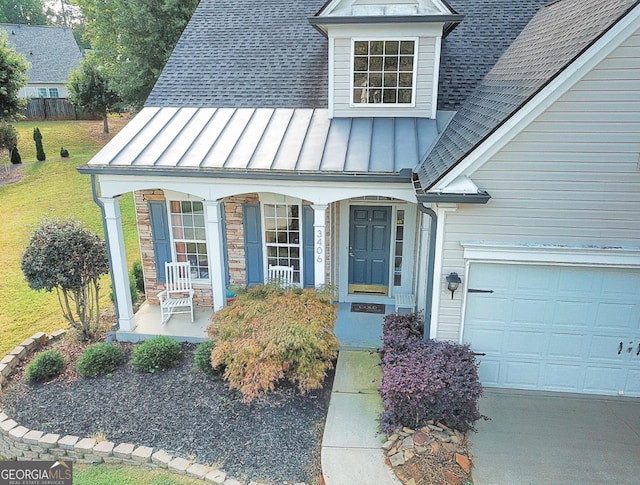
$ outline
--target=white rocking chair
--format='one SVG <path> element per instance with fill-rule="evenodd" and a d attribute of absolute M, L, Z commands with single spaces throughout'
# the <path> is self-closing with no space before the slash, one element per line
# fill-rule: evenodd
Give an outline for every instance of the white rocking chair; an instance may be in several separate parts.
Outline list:
<path fill-rule="evenodd" d="M 192 324 L 194 320 L 193 300 L 194 294 L 191 281 L 190 262 L 165 262 L 165 271 L 166 279 L 165 290 L 161 291 L 158 295 L 161 310 L 162 324 L 166 324 L 173 314 L 184 313 L 190 313 Z"/>
<path fill-rule="evenodd" d="M 283 266 L 269 265 L 268 272 L 267 283 L 274 283 L 283 288 L 290 288 L 293 284 L 293 278 L 294 266 Z"/>

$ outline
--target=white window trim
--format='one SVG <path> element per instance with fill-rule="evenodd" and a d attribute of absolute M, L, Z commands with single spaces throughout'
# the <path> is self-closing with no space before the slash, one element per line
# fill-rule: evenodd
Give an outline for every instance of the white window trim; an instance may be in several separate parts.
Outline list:
<path fill-rule="evenodd" d="M 172 261 L 177 261 L 175 242 L 173 231 L 173 224 L 171 216 L 171 202 L 201 202 L 203 205 L 203 211 L 205 219 L 205 237 L 204 241 L 207 249 L 207 263 L 209 278 L 200 278 L 192 277 L 192 281 L 199 283 L 207 283 L 211 281 L 211 266 L 210 262 L 211 258 L 210 249 L 210 245 L 207 236 L 207 230 L 206 226 L 207 222 L 207 208 L 204 199 L 183 194 L 167 191 L 165 191 L 165 202 L 167 213 L 171 246 Z"/>
<path fill-rule="evenodd" d="M 416 102 L 417 78 L 419 53 L 419 37 L 409 36 L 405 37 L 391 36 L 386 36 L 378 37 L 373 35 L 364 37 L 351 37 L 350 66 L 349 70 L 350 74 L 348 83 L 349 89 L 349 106 L 352 108 L 380 108 L 384 109 L 389 108 L 416 108 Z M 354 75 L 355 42 L 360 41 L 414 41 L 414 54 L 412 85 L 412 98 L 411 103 L 354 103 L 353 95 L 354 89 L 353 83 Z"/>
<path fill-rule="evenodd" d="M 269 193 L 265 194 L 259 193 L 261 221 L 261 233 L 263 256 L 263 270 L 264 280 L 266 283 L 268 272 L 268 248 L 266 240 L 266 229 L 264 208 L 265 204 L 278 204 L 297 205 L 299 209 L 299 242 L 298 244 L 299 250 L 300 270 L 299 268 L 300 277 L 300 281 L 293 286 L 304 287 L 304 255 L 303 251 L 304 245 L 303 237 L 302 206 L 302 199 L 299 199 L 287 196 Z"/>

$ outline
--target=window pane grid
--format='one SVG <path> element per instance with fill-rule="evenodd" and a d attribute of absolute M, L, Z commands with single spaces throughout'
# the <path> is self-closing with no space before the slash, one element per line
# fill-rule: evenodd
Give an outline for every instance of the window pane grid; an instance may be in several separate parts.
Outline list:
<path fill-rule="evenodd" d="M 264 214 L 265 238 L 267 253 L 267 265 L 294 266 L 293 280 L 297 283 L 301 282 L 300 269 L 301 264 L 300 257 L 300 210 L 298 205 L 292 204 L 264 204 Z"/>
<path fill-rule="evenodd" d="M 170 201 L 170 216 L 176 259 L 179 263 L 189 261 L 191 265 L 191 274 L 193 278 L 202 279 L 209 278 L 208 258 L 203 202 L 193 201 Z"/>
<path fill-rule="evenodd" d="M 410 104 L 412 101 L 415 41 L 354 41 L 353 80 L 353 102 L 357 104 Z"/>
<path fill-rule="evenodd" d="M 404 227 L 405 223 L 404 219 L 405 215 L 405 210 L 397 210 L 396 215 L 395 249 L 394 260 L 394 286 L 401 286 L 402 282 L 402 276 L 401 272 L 402 268 L 403 244 L 404 240 Z"/>

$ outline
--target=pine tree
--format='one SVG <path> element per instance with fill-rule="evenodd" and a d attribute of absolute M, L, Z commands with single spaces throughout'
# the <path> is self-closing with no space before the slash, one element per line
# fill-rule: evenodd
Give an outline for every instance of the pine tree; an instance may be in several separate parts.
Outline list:
<path fill-rule="evenodd" d="M 36 157 L 38 161 L 46 161 L 46 155 L 43 148 L 42 137 L 40 130 L 36 126 L 33 133 L 33 138 L 35 142 L 36 150 Z"/>

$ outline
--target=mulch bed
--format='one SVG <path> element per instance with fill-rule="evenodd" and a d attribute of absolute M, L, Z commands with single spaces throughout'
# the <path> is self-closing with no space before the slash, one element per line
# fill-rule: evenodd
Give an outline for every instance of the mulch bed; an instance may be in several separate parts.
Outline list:
<path fill-rule="evenodd" d="M 320 474 L 320 451 L 322 435 L 332 386 L 333 375 L 328 377 L 322 390 L 301 396 L 291 388 L 282 387 L 268 397 L 248 405 L 242 403 L 238 393 L 229 390 L 225 382 L 207 376 L 193 367 L 194 344 L 183 344 L 183 354 L 180 364 L 175 368 L 155 374 L 137 373 L 128 362 L 133 348 L 131 344 L 122 344 L 127 356 L 127 362 L 109 377 L 81 378 L 74 370 L 74 362 L 83 348 L 62 341 L 72 355 L 66 372 L 53 381 L 43 384 L 30 384 L 23 381 L 19 370 L 0 398 L 0 405 L 5 412 L 23 426 L 51 433 L 99 437 L 118 443 L 124 442 L 164 449 L 170 454 L 217 466 L 234 478 L 247 481 L 316 483 Z"/>

